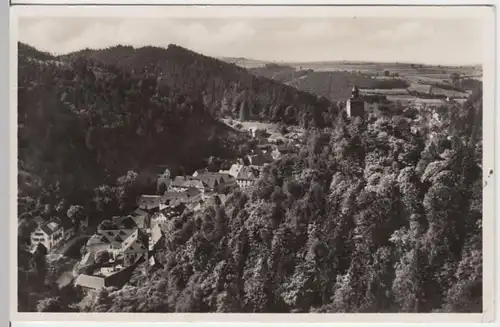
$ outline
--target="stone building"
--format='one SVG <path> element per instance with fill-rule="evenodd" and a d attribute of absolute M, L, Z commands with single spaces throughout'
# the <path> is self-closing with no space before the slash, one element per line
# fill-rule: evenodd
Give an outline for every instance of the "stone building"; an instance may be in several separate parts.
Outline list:
<path fill-rule="evenodd" d="M 365 101 L 360 97 L 358 88 L 355 86 L 353 86 L 351 97 L 347 102 L 346 106 L 347 116 L 350 117 L 357 117 L 364 118 L 365 114 Z"/>

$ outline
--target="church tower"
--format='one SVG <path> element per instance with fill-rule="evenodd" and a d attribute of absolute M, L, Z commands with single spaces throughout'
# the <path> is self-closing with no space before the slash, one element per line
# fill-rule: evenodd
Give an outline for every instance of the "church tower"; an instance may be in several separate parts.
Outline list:
<path fill-rule="evenodd" d="M 348 118 L 349 117 L 357 117 L 364 118 L 365 114 L 365 104 L 364 100 L 360 97 L 359 93 L 359 89 L 354 85 L 351 92 L 351 97 L 347 102 L 346 109 Z"/>

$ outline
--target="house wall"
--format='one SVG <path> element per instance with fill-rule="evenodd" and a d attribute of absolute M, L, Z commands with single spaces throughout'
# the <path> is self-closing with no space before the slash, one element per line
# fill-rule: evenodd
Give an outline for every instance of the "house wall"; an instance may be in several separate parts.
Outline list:
<path fill-rule="evenodd" d="M 254 183 L 253 181 L 247 180 L 237 180 L 237 183 L 240 188 L 244 188 L 248 187 Z"/>
<path fill-rule="evenodd" d="M 365 102 L 361 100 L 348 100 L 346 108 L 347 113 L 348 117 L 359 117 L 364 118 L 365 110 Z"/>
<path fill-rule="evenodd" d="M 106 287 L 110 287 L 112 286 L 116 287 L 120 287 L 124 285 L 130 279 L 135 268 L 136 267 L 132 265 L 110 275 L 105 278 L 104 283 Z"/>
<path fill-rule="evenodd" d="M 39 244 L 37 243 L 41 243 L 48 249 L 46 250 L 50 250 L 49 245 L 49 238 L 42 230 L 38 228 L 32 233 L 31 234 L 30 241 L 31 239 L 31 245 L 33 249 Z"/>

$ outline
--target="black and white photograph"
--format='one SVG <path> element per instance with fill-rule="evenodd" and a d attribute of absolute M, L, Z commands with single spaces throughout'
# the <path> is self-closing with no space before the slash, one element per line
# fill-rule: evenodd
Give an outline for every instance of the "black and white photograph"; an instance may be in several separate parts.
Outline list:
<path fill-rule="evenodd" d="M 356 15 L 354 8 L 349 15 L 287 16 L 284 7 L 281 15 L 246 16 L 241 6 L 230 15 L 159 15 L 147 16 L 93 15 L 19 15 L 16 21 L 16 55 L 17 185 L 16 243 L 17 263 L 17 312 L 22 313 L 291 313 L 445 313 L 483 313 L 485 309 L 483 263 L 492 259 L 492 243 L 486 248 L 482 223 L 493 226 L 492 203 L 485 206 L 483 192 L 493 186 L 493 157 L 492 139 L 492 123 L 486 140 L 485 114 L 493 118 L 493 102 L 484 102 L 485 69 L 487 15 L 463 17 L 448 15 Z"/>

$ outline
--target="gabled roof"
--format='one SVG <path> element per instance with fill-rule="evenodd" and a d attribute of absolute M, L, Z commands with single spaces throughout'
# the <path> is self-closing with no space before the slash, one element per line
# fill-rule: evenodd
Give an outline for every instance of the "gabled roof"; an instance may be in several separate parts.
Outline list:
<path fill-rule="evenodd" d="M 219 184 L 221 180 L 220 176 L 215 175 L 211 173 L 203 173 L 205 174 L 200 174 L 197 176 L 195 178 L 200 181 L 206 186 L 209 188 L 213 188 L 217 186 L 218 182 Z"/>
<path fill-rule="evenodd" d="M 183 187 L 186 188 L 196 188 L 201 189 L 205 188 L 210 187 L 206 182 L 198 179 L 194 179 L 185 181 Z"/>
<path fill-rule="evenodd" d="M 121 248 L 122 252 L 143 252 L 148 251 L 148 245 L 149 241 L 147 236 L 143 232 L 139 230 L 135 230 L 122 244 Z"/>
<path fill-rule="evenodd" d="M 252 167 L 247 166 L 243 166 L 241 170 L 239 172 L 236 178 L 238 179 L 236 180 L 257 180 L 259 175 L 259 171 L 256 169 Z"/>
<path fill-rule="evenodd" d="M 237 177 L 238 174 L 243 167 L 243 165 L 237 164 L 233 164 L 230 169 L 229 171 L 229 175 L 236 177 Z"/>
<path fill-rule="evenodd" d="M 187 199 L 188 195 L 187 196 L 186 192 L 165 192 L 163 198 L 165 202 L 166 203 L 180 199 Z"/>
<path fill-rule="evenodd" d="M 140 228 L 142 229 L 147 228 L 148 219 L 151 215 L 146 211 L 139 209 L 137 209 L 128 216 L 126 218 L 130 219 L 135 226 L 135 227 Z M 162 196 L 160 201 L 159 202 L 160 204 L 164 204 L 165 200 L 163 196 Z"/>
<path fill-rule="evenodd" d="M 142 215 L 140 216 L 134 216 L 130 217 L 133 221 L 135 223 L 136 227 L 142 229 L 147 228 L 148 217 L 146 216 L 142 216 Z"/>
<path fill-rule="evenodd" d="M 227 182 L 233 179 L 234 177 L 227 173 L 219 173 L 221 172 L 217 173 L 220 175 L 223 182 Z"/>
<path fill-rule="evenodd" d="M 101 244 L 108 244 L 115 248 L 120 248 L 124 240 L 126 240 L 129 236 L 133 234 L 135 230 L 133 229 L 120 229 L 118 230 L 108 230 L 99 232 L 92 236 L 88 241 L 86 246 L 91 246 Z"/>
<path fill-rule="evenodd" d="M 192 187 L 200 189 L 207 188 L 208 186 L 202 180 L 197 177 L 187 176 L 178 176 L 172 181 L 171 186 L 181 188 L 188 188 Z"/>

